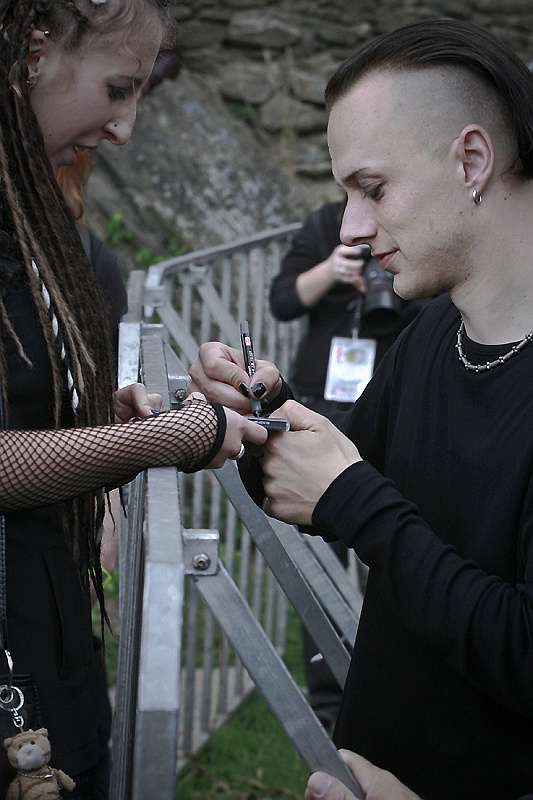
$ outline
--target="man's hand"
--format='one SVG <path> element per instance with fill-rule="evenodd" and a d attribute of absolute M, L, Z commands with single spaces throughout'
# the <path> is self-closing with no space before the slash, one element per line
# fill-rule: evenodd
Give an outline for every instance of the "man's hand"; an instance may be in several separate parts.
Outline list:
<path fill-rule="evenodd" d="M 309 525 L 314 509 L 323 493 L 339 474 L 352 464 L 362 460 L 357 447 L 326 418 L 290 399 L 275 412 L 277 416 L 289 418 L 291 431 L 275 434 L 271 433 L 264 447 L 261 459 L 264 476 L 264 490 L 267 499 L 263 507 L 266 513 L 287 523 Z"/>
<path fill-rule="evenodd" d="M 377 767 L 359 755 L 347 750 L 340 750 L 340 755 L 348 766 L 364 792 L 365 800 L 421 800 L 421 798 L 406 787 L 390 773 Z M 338 780 L 322 772 L 316 772 L 309 779 L 306 791 L 304 796 L 305 800 L 356 800 L 353 794 Z"/>
<path fill-rule="evenodd" d="M 251 380 L 244 368 L 242 352 L 218 342 L 204 343 L 200 348 L 197 361 L 192 364 L 189 371 L 192 380 L 187 393 L 200 392 L 211 402 L 217 402 L 244 415 L 251 414 L 250 392 L 258 399 L 272 399 L 278 395 L 281 387 L 280 373 L 276 366 L 270 362 L 258 360 L 256 372 Z"/>

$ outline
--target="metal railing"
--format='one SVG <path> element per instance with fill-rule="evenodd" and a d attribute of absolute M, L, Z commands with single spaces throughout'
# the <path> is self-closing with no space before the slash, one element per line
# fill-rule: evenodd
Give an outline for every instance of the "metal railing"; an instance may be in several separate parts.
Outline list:
<path fill-rule="evenodd" d="M 190 753 L 196 752 L 256 685 L 309 769 L 324 769 L 342 778 L 358 796 L 359 790 L 280 657 L 286 644 L 287 602 L 291 603 L 315 640 L 339 682 L 343 684 L 349 664 L 349 650 L 356 632 L 362 595 L 350 584 L 339 562 L 322 540 L 300 535 L 294 528 L 268 519 L 243 490 L 234 462 L 220 470 L 185 475 L 172 468 L 149 470 L 130 486 L 128 520 L 120 538 L 120 632 L 113 742 L 112 799 L 121 800 L 174 798 L 178 772 Z M 268 313 L 268 289 L 297 225 L 230 245 L 198 252 L 160 263 L 145 273 L 132 273 L 129 288 L 129 315 L 120 327 L 120 385 L 142 378 L 151 391 L 159 391 L 168 409 L 184 398 L 187 369 L 203 341 L 215 339 L 239 346 L 238 320 L 249 319 L 258 357 L 273 360 L 287 373 L 301 330 L 299 324 L 277 323 Z"/>

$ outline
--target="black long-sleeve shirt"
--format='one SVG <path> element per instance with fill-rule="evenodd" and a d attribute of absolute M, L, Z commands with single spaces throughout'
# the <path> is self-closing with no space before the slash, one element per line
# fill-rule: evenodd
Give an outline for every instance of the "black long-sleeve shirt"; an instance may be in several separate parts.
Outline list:
<path fill-rule="evenodd" d="M 533 380 L 533 344 L 494 370 L 477 374 L 466 370 L 459 361 L 455 345 L 460 316 L 448 297 L 442 296 L 423 311 L 389 351 L 360 399 L 341 421 L 344 431 L 358 445 L 364 461 L 345 470 L 328 488 L 314 510 L 313 525 L 327 538 L 338 538 L 355 550 L 370 570 L 358 634 L 334 738 L 337 745 L 352 749 L 392 772 L 426 800 L 513 800 L 533 787 Z M 464 348 L 471 363 L 485 363 L 509 351 L 510 345 L 484 346 L 465 340 Z"/>
<path fill-rule="evenodd" d="M 465 370 L 455 348 L 460 315 L 446 294 L 431 302 L 389 350 L 363 394 L 349 411 L 330 417 L 358 447 L 364 460 L 344 470 L 325 491 L 313 512 L 313 529 L 327 540 L 341 540 L 370 567 L 357 637 L 334 736 L 337 746 L 352 749 L 394 774 L 425 800 L 516 800 L 533 788 L 533 410 L 533 343 L 494 370 L 478 373 Z M 508 352 L 512 345 L 491 346 L 474 343 L 465 336 L 464 350 L 471 363 L 485 364 Z M 263 498 L 260 466 L 256 459 L 243 459 L 238 467 L 251 495 L 259 505 Z M 271 410 L 292 395 L 286 383 Z"/>

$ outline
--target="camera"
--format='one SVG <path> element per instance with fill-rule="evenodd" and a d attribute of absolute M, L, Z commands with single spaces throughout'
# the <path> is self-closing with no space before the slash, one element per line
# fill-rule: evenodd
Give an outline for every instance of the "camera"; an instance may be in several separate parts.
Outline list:
<path fill-rule="evenodd" d="M 382 269 L 379 260 L 371 256 L 371 249 L 369 245 L 361 245 L 360 250 L 364 251 L 357 257 L 365 259 L 365 265 L 362 272 L 366 283 L 366 292 L 362 312 L 362 318 L 375 335 L 385 335 L 394 331 L 397 326 L 400 308 L 400 299 L 393 290 L 393 275 Z"/>

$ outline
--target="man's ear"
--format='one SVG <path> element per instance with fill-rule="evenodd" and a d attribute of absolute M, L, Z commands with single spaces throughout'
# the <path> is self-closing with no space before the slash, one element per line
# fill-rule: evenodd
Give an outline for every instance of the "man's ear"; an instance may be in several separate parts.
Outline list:
<path fill-rule="evenodd" d="M 46 52 L 49 43 L 48 34 L 43 31 L 34 28 L 30 36 L 29 48 L 25 60 L 30 75 L 38 77 L 41 59 Z"/>
<path fill-rule="evenodd" d="M 470 191 L 475 188 L 479 195 L 483 192 L 493 172 L 495 163 L 495 151 L 491 136 L 483 127 L 476 125 L 469 125 L 464 128 L 454 142 L 454 150 L 460 169 L 460 176 L 466 189 Z"/>

